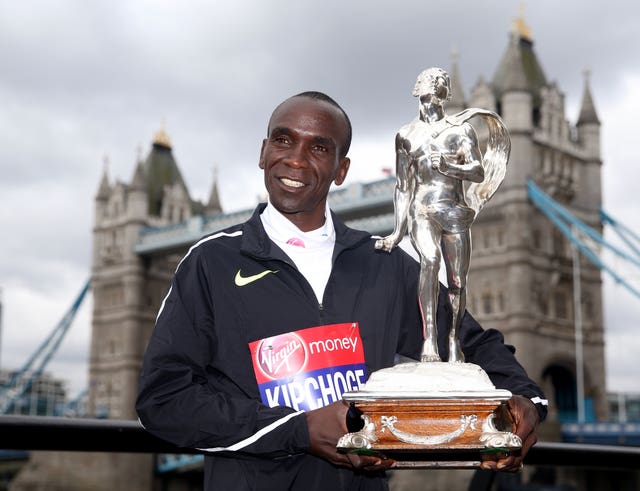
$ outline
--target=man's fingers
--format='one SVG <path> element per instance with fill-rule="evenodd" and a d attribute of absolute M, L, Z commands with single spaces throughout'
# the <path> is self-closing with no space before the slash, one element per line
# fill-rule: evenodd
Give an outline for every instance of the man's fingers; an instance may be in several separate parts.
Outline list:
<path fill-rule="evenodd" d="M 539 421 L 539 416 L 534 404 L 528 399 L 522 396 L 514 396 L 509 402 L 509 409 L 513 417 L 516 427 L 515 434 L 519 436 L 522 441 L 522 445 L 520 453 L 522 461 L 530 449 L 537 441 L 536 428 Z"/>
<path fill-rule="evenodd" d="M 518 455 L 508 455 L 508 456 L 494 460 L 486 460 L 481 463 L 480 468 L 484 470 L 500 471 L 507 472 L 517 472 L 521 470 L 523 466 L 522 461 L 522 456 Z"/>
<path fill-rule="evenodd" d="M 521 453 L 523 457 L 527 455 L 528 452 L 531 448 L 537 441 L 537 435 L 535 432 L 531 432 L 527 437 L 523 439 Z"/>
<path fill-rule="evenodd" d="M 387 459 L 381 456 L 366 456 L 354 454 L 346 454 L 353 468 L 360 469 L 367 471 L 383 471 L 388 469 L 395 464 L 395 460 L 391 459 Z"/>
<path fill-rule="evenodd" d="M 502 459 L 497 462 L 497 469 L 503 471 L 513 472 L 519 470 L 521 461 L 522 461 L 521 457 L 509 456 L 508 458 Z"/>
<path fill-rule="evenodd" d="M 395 465 L 396 461 L 392 459 L 382 458 L 376 458 L 371 463 L 366 463 L 361 467 L 366 471 L 383 471 L 387 470 Z"/>

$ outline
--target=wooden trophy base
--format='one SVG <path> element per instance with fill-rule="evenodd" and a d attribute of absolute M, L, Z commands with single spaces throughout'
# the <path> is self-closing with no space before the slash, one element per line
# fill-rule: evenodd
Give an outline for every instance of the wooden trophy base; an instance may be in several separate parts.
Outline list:
<path fill-rule="evenodd" d="M 478 468 L 484 459 L 496 459 L 495 454 L 506 454 L 519 450 L 521 446 L 520 438 L 509 431 L 514 426 L 505 402 L 512 397 L 509 391 L 486 387 L 476 390 L 451 390 L 426 391 L 417 389 L 411 374 L 405 381 L 411 388 L 392 382 L 393 390 L 370 390 L 369 381 L 364 390 L 345 393 L 342 397 L 361 411 L 364 424 L 362 430 L 344 435 L 338 443 L 338 449 L 343 452 L 352 452 L 364 454 L 382 454 L 397 461 L 396 468 Z M 399 370 L 406 372 L 413 364 L 422 372 L 428 364 L 427 370 L 431 372 L 436 364 L 440 368 L 451 364 L 445 363 L 407 364 Z M 466 365 L 463 370 L 482 370 L 474 364 L 455 364 L 459 367 Z M 445 384 L 451 384 L 451 379 L 445 376 Z M 376 388 L 374 377 L 375 372 L 370 379 Z M 429 388 L 433 388 L 434 381 L 430 381 Z M 406 373 L 402 373 L 401 379 L 406 379 Z"/>

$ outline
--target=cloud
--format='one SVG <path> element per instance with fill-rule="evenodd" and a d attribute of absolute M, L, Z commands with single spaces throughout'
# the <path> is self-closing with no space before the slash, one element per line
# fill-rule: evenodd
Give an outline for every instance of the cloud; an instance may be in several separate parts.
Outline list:
<path fill-rule="evenodd" d="M 5 305 L 2 364 L 17 363 L 52 327 L 90 271 L 93 202 L 107 153 L 111 179 L 130 180 L 139 146 L 145 157 L 153 135 L 164 122 L 174 145 L 174 154 L 193 196 L 203 200 L 209 196 L 213 165 L 217 165 L 221 199 L 226 210 L 251 207 L 264 190 L 257 162 L 270 110 L 288 95 L 311 89 L 326 91 L 345 107 L 354 125 L 352 164 L 347 183 L 380 177 L 382 167 L 394 167 L 393 134 L 415 115 L 416 107 L 410 91 L 418 72 L 429 66 L 449 67 L 451 49 L 457 48 L 462 82 L 467 94 L 480 75 L 490 81 L 507 44 L 511 20 L 518 15 L 516 3 L 493 0 L 455 4 L 400 0 L 394 3 L 328 0 L 318 5 L 301 2 L 241 0 L 225 4 L 224 13 L 216 4 L 205 1 L 136 0 L 125 2 L 35 1 L 0 4 L 0 57 L 3 61 L 3 76 L 0 80 L 0 222 L 3 232 L 0 259 L 0 279 Z M 533 32 L 534 48 L 549 80 L 555 80 L 566 95 L 567 118 L 576 121 L 583 90 L 583 68 L 591 68 L 591 87 L 602 124 L 604 208 L 632 228 L 638 229 L 636 185 L 640 177 L 634 133 L 640 105 L 636 89 L 640 81 L 640 68 L 629 61 L 637 58 L 639 9 L 621 0 L 611 0 L 605 10 L 599 3 L 540 1 L 527 6 L 525 17 Z M 608 381 L 615 388 L 638 369 L 627 356 L 616 357 L 614 346 L 640 348 L 619 326 L 631 325 L 637 298 L 620 299 L 606 291 Z M 68 370 L 87 337 L 76 348 L 65 343 L 59 356 L 70 361 L 59 373 L 75 377 L 80 370 Z"/>

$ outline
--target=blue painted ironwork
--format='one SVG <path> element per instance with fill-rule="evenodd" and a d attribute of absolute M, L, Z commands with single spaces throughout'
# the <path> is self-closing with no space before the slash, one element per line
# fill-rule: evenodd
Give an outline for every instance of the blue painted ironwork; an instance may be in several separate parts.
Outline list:
<path fill-rule="evenodd" d="M 593 251 L 581 237 L 578 232 L 582 233 L 636 267 L 640 268 L 640 255 L 636 258 L 606 241 L 601 234 L 574 216 L 540 189 L 532 180 L 527 179 L 527 188 L 530 199 L 558 228 L 565 236 L 573 244 L 596 266 L 610 275 L 615 281 L 640 299 L 640 291 L 619 275 L 599 258 L 597 253 Z"/>
<path fill-rule="evenodd" d="M 640 237 L 627 227 L 613 218 L 601 209 L 600 214 L 602 221 L 606 224 L 610 225 L 612 229 L 625 244 L 640 258 Z"/>
<path fill-rule="evenodd" d="M 589 422 L 581 424 L 577 423 L 563 424 L 561 427 L 562 438 L 565 443 L 577 443 L 607 445 L 623 445 L 627 446 L 640 447 L 640 423 L 600 422 Z"/>
<path fill-rule="evenodd" d="M 87 415 L 86 405 L 87 406 L 88 393 L 87 389 L 84 389 L 73 399 L 67 402 L 62 409 L 61 414 L 55 414 L 56 416 L 79 417 Z"/>
<path fill-rule="evenodd" d="M 160 474 L 164 473 L 173 472 L 178 470 L 182 471 L 186 468 L 203 466 L 204 460 L 204 455 L 175 454 L 159 454 L 156 465 L 156 472 Z"/>
<path fill-rule="evenodd" d="M 0 415 L 7 413 L 12 407 L 15 402 L 29 389 L 34 381 L 41 376 L 49 362 L 56 352 L 69 329 L 90 287 L 90 282 L 88 279 L 70 308 L 52 331 L 22 367 L 16 371 L 6 384 L 0 388 Z"/>

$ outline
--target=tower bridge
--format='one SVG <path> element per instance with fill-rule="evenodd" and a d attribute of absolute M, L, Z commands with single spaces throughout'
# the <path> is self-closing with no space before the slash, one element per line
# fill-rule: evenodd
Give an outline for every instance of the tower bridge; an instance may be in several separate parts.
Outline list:
<path fill-rule="evenodd" d="M 505 182 L 472 227 L 474 246 L 469 283 L 468 304 L 472 313 L 485 328 L 495 327 L 505 335 L 506 342 L 515 346 L 526 371 L 541 385 L 551 400 L 549 422 L 542 429 L 542 439 L 561 439 L 560 425 L 566 418 L 605 421 L 609 418 L 605 387 L 604 330 L 602 292 L 603 263 L 583 261 L 576 275 L 572 244 L 588 256 L 591 244 L 584 236 L 584 230 L 592 230 L 591 241 L 601 236 L 606 221 L 602 211 L 602 162 L 600 144 L 600 124 L 587 77 L 580 112 L 574 125 L 565 116 L 564 95 L 556 83 L 549 83 L 534 51 L 532 37 L 514 31 L 490 83 L 480 77 L 468 99 L 464 97 L 456 60 L 450 70 L 454 99 L 447 109 L 449 114 L 468 107 L 482 107 L 500 113 L 511 133 L 512 152 Z M 215 178 L 207 203 L 192 199 L 173 154 L 169 136 L 163 130 L 156 135 L 146 158 L 137 160 L 130 181 L 112 181 L 106 166 L 96 194 L 91 285 L 94 299 L 87 408 L 88 416 L 103 415 L 113 419 L 137 419 L 134 408 L 140 366 L 157 312 L 178 262 L 193 243 L 206 234 L 246 220 L 253 210 L 223 212 Z M 328 198 L 332 209 L 351 226 L 381 236 L 393 228 L 393 176 L 366 183 L 355 183 L 333 190 Z M 151 489 L 153 460 L 148 456 L 110 456 L 100 467 L 118 469 L 100 476 L 102 489 Z M 77 456 L 74 465 L 85 459 L 94 467 L 101 456 Z M 575 323 L 579 317 L 583 335 L 578 345 L 575 340 Z M 579 393 L 588 394 L 589 400 L 584 404 Z M 573 226 L 582 229 L 582 235 L 571 231 Z M 573 295 L 579 283 L 581 295 Z M 139 469 L 150 469 L 146 477 Z M 479 131 L 480 140 L 487 136 Z"/>

